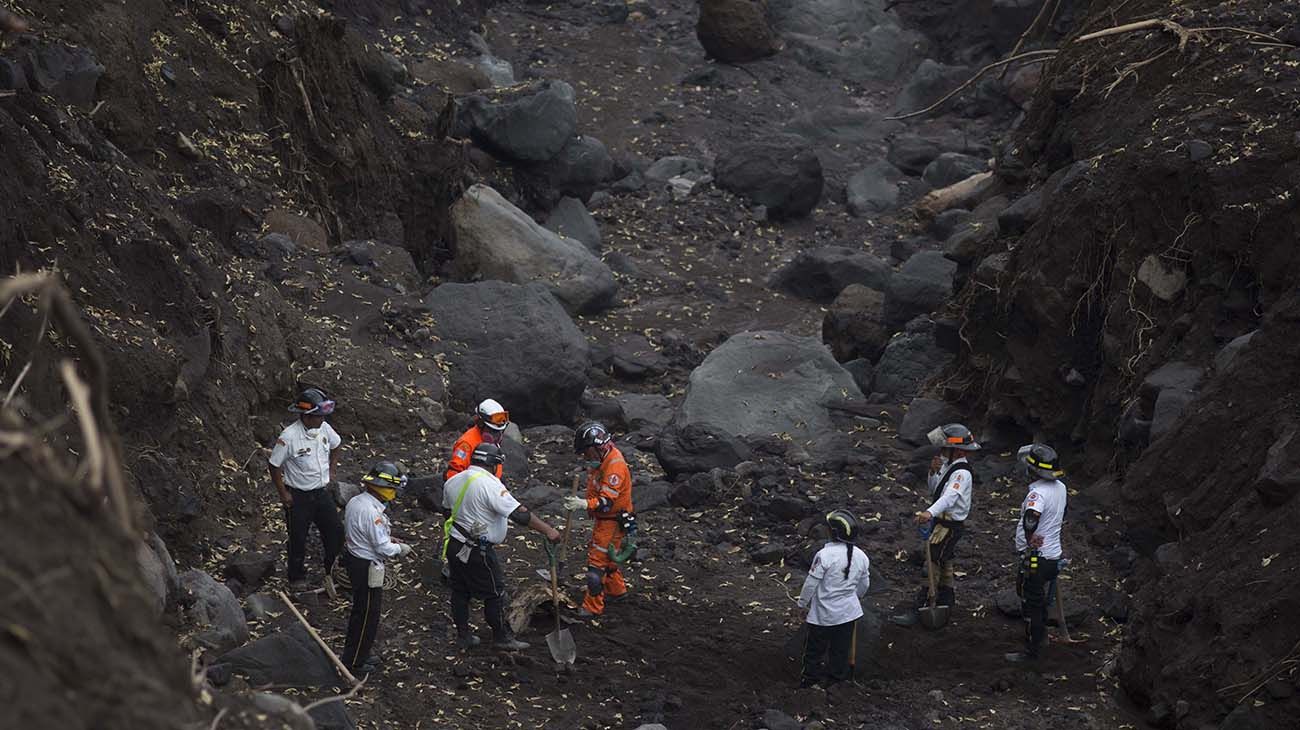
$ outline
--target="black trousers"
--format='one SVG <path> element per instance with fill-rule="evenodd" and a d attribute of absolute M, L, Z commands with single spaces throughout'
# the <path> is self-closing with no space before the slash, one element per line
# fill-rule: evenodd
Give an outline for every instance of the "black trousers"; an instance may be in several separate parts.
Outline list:
<path fill-rule="evenodd" d="M 331 496 L 325 488 L 306 491 L 289 488 L 294 504 L 287 510 L 286 519 L 289 531 L 287 576 L 290 581 L 302 580 L 306 574 L 304 567 L 307 537 L 312 524 L 316 525 L 321 536 L 324 550 L 324 572 L 328 575 L 340 553 L 343 543 L 343 529 L 338 510 Z"/>
<path fill-rule="evenodd" d="M 469 607 L 471 598 L 484 601 L 484 617 L 497 640 L 508 638 L 513 635 L 506 623 L 504 614 L 505 598 L 505 585 L 503 572 L 495 548 L 470 545 L 468 562 L 462 562 L 458 555 L 467 545 L 453 537 L 449 541 L 446 562 L 450 569 L 451 606 L 453 621 L 460 633 L 469 632 Z"/>
<path fill-rule="evenodd" d="M 955 562 L 956 550 L 964 535 L 964 522 L 945 522 L 936 524 L 935 530 L 941 527 L 946 529 L 946 533 L 940 541 L 927 543 L 936 576 L 937 589 L 936 594 L 936 605 L 947 606 L 955 606 Z M 916 601 L 918 607 L 929 605 L 929 589 L 928 582 L 918 590 Z"/>
<path fill-rule="evenodd" d="M 820 683 L 824 684 L 849 680 L 851 676 L 851 669 L 849 661 L 852 645 L 855 622 L 848 622 L 834 626 L 821 626 L 807 623 L 807 636 L 804 652 L 801 686 L 805 687 Z"/>
<path fill-rule="evenodd" d="M 1017 586 L 1022 602 L 1022 612 L 1027 625 L 1027 635 L 1026 654 L 1037 657 L 1046 634 L 1048 603 L 1048 589 L 1059 573 L 1059 564 L 1057 560 L 1050 560 L 1039 557 L 1037 561 L 1037 568 L 1033 570 L 1022 560 Z"/>
<path fill-rule="evenodd" d="M 342 558 L 352 587 L 352 601 L 347 628 L 345 646 L 341 659 L 351 672 L 359 670 L 369 657 L 378 632 L 382 606 L 383 588 L 369 588 L 367 584 L 370 561 L 361 559 L 344 550 Z"/>

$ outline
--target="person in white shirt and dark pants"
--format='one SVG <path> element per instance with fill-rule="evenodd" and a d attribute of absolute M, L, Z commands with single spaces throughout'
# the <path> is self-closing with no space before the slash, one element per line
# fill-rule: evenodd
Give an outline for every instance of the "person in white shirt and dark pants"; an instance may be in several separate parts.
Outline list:
<path fill-rule="evenodd" d="M 335 403 L 317 388 L 307 388 L 288 410 L 299 415 L 299 419 L 284 429 L 276 441 L 268 461 L 271 478 L 284 508 L 289 535 L 287 575 L 292 588 L 303 588 L 305 577 L 305 557 L 306 539 L 311 525 L 315 524 L 320 532 L 324 549 L 324 582 L 332 594 L 331 571 L 342 547 L 343 531 L 337 508 L 326 487 L 331 481 L 341 440 L 338 434 L 324 419 L 335 410 Z"/>
<path fill-rule="evenodd" d="M 866 595 L 869 585 L 869 561 L 865 553 L 853 544 L 858 532 L 858 523 L 854 515 L 845 510 L 835 510 L 827 515 L 826 519 L 832 538 L 816 555 L 802 588 L 798 602 L 799 607 L 807 610 L 807 634 L 800 687 L 831 684 L 851 678 L 850 660 L 857 620 L 863 616 L 861 598 Z"/>
<path fill-rule="evenodd" d="M 407 478 L 393 462 L 379 462 L 361 480 L 366 489 L 347 503 L 344 520 L 346 536 L 343 560 L 351 584 L 352 600 L 342 660 L 353 673 L 368 673 L 378 668 L 378 663 L 370 654 L 378 631 L 381 611 L 386 558 L 410 554 L 410 545 L 394 541 L 391 537 L 389 521 L 385 513 L 387 504 L 405 489 Z"/>
<path fill-rule="evenodd" d="M 1061 533 L 1067 501 L 1067 487 L 1058 479 L 1065 473 L 1059 467 L 1058 454 L 1048 445 L 1032 444 L 1021 449 L 1018 454 L 1030 473 L 1037 478 L 1030 486 L 1022 505 L 1021 518 L 1016 527 L 1015 545 L 1021 559 L 1016 589 L 1022 599 L 1022 612 L 1026 622 L 1026 647 L 1024 651 L 1005 655 L 1010 662 L 1037 660 L 1046 632 L 1049 586 L 1057 579 L 1062 552 Z"/>
<path fill-rule="evenodd" d="M 443 560 L 449 565 L 451 593 L 451 610 L 460 648 L 465 651 L 481 642 L 471 631 L 469 624 L 470 599 L 481 599 L 484 603 L 484 616 L 492 630 L 495 648 L 512 651 L 527 649 L 529 644 L 515 638 L 505 618 L 505 580 L 496 547 L 505 540 L 510 522 L 538 531 L 552 544 L 560 540 L 561 534 L 519 503 L 495 475 L 496 470 L 503 462 L 504 456 L 499 446 L 486 442 L 475 447 L 471 455 L 469 468 L 454 475 L 444 483 L 443 506 L 451 514 L 444 524 Z"/>

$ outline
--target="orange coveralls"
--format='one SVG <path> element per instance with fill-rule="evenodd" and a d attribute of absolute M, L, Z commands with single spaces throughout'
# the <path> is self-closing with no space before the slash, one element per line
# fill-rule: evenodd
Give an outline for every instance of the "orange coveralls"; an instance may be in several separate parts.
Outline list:
<path fill-rule="evenodd" d="M 616 550 L 622 547 L 623 534 L 619 524 L 619 513 L 633 512 L 632 483 L 630 472 L 623 456 L 617 448 L 611 447 L 598 468 L 590 471 L 587 484 L 586 496 L 588 513 L 594 520 L 593 533 L 588 552 L 588 569 L 603 573 L 600 592 L 593 593 L 594 585 L 589 584 L 582 606 L 593 614 L 603 614 L 605 593 L 612 597 L 622 596 L 628 591 L 619 567 L 607 554 L 606 549 L 612 542 Z M 602 510 L 602 498 L 608 501 Z"/>
<path fill-rule="evenodd" d="M 473 425 L 455 442 L 452 451 L 452 456 L 444 476 L 444 481 L 465 470 L 470 466 L 472 454 L 475 448 L 483 442 L 483 437 L 478 425 Z M 502 465 L 498 465 L 495 471 L 495 475 L 498 479 L 502 479 L 503 471 Z"/>

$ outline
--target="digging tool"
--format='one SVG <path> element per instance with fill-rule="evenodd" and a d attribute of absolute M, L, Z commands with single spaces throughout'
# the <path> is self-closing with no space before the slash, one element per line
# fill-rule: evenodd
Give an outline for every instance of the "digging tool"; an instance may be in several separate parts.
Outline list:
<path fill-rule="evenodd" d="M 935 574 L 930 545 L 927 539 L 924 545 L 926 559 L 927 575 L 929 591 L 928 596 L 928 606 L 922 607 L 918 610 L 920 623 L 928 629 L 934 630 L 943 627 L 948 621 L 950 613 L 950 606 L 936 606 L 937 590 L 937 578 Z"/>
<path fill-rule="evenodd" d="M 566 553 L 573 520 L 573 511 L 569 510 L 566 516 L 565 528 L 560 546 L 558 551 L 553 550 L 549 543 L 544 543 L 549 559 L 549 578 L 551 583 L 555 624 L 555 630 L 547 635 L 547 643 L 553 658 L 557 664 L 573 665 L 576 659 L 576 646 L 570 631 L 562 625 L 559 603 L 558 577 L 563 557 Z M 577 495 L 581 483 L 581 474 L 574 474 L 572 492 Z"/>
<path fill-rule="evenodd" d="M 573 515 L 573 511 L 571 509 L 566 516 L 565 528 L 559 553 L 556 561 L 557 565 L 553 566 L 556 572 L 562 572 L 567 552 L 567 547 Z M 545 580 L 550 580 L 553 571 L 549 568 L 540 568 L 536 570 L 537 575 Z M 574 474 L 572 493 L 577 496 L 581 483 L 582 474 Z"/>
<path fill-rule="evenodd" d="M 576 659 L 576 645 L 570 631 L 562 625 L 559 603 L 558 576 L 558 556 L 547 543 L 547 549 L 550 565 L 550 574 L 555 622 L 555 630 L 546 636 L 547 643 L 554 661 L 558 664 L 573 665 Z"/>
<path fill-rule="evenodd" d="M 1076 639 L 1071 636 L 1066 620 L 1064 609 L 1064 603 L 1059 576 L 1053 581 L 1055 594 L 1055 610 L 1057 619 L 1061 629 L 1062 636 L 1058 638 L 1054 638 L 1054 641 L 1069 644 L 1080 644 L 1087 641 L 1082 638 Z"/>
<path fill-rule="evenodd" d="M 849 668 L 849 677 L 850 681 L 856 681 L 856 661 L 857 649 L 858 627 L 861 620 L 854 620 L 851 642 L 850 652 L 848 660 Z"/>

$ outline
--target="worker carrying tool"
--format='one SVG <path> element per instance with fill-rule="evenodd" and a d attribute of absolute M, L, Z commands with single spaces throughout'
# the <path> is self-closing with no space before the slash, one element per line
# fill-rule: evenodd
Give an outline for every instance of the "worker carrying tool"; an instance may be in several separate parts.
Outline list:
<path fill-rule="evenodd" d="M 334 412 L 336 403 L 317 388 L 307 388 L 288 409 L 299 416 L 296 421 L 284 429 L 275 442 L 268 460 L 270 476 L 284 508 L 289 535 L 287 576 L 294 591 L 306 588 L 305 567 L 306 538 L 313 523 L 320 533 L 324 549 L 324 586 L 333 599 L 334 589 L 330 575 L 343 544 L 343 527 L 333 498 L 326 489 L 336 468 L 341 438 L 325 419 Z"/>
<path fill-rule="evenodd" d="M 620 566 L 633 556 L 635 549 L 636 520 L 633 507 L 631 474 L 622 453 L 615 446 L 607 429 L 599 422 L 586 422 L 576 430 L 574 440 L 574 452 L 582 457 L 588 470 L 586 497 L 575 495 L 566 496 L 563 504 L 566 510 L 585 509 L 594 521 L 592 537 L 588 549 L 586 581 L 586 593 L 578 616 L 589 618 L 604 613 L 606 598 L 616 599 L 626 595 L 627 588 Z"/>
<path fill-rule="evenodd" d="M 353 674 L 371 673 L 379 668 L 379 661 L 370 654 L 378 631 L 381 612 L 386 558 L 409 555 L 412 546 L 394 541 L 391 537 L 389 520 L 385 513 L 387 504 L 406 489 L 407 477 L 395 463 L 381 460 L 361 480 L 365 490 L 348 501 L 344 512 L 345 544 L 342 559 L 351 585 L 352 599 L 342 660 Z"/>
<path fill-rule="evenodd" d="M 856 639 L 855 634 L 857 622 L 864 614 L 861 601 L 869 589 L 869 560 L 865 553 L 854 545 L 859 530 L 856 516 L 845 510 L 835 510 L 826 515 L 825 520 L 832 538 L 816 555 L 802 588 L 798 601 L 799 608 L 807 609 L 807 637 L 804 650 L 800 687 L 824 686 L 851 679 L 851 655 Z"/>
<path fill-rule="evenodd" d="M 482 443 L 489 443 L 499 446 L 510 421 L 508 412 L 496 400 L 486 399 L 479 404 L 475 413 L 474 424 L 460 436 L 453 446 L 451 458 L 444 476 L 446 480 L 467 469 L 471 463 L 471 456 L 477 446 Z M 503 476 L 503 466 L 499 463 L 493 474 L 500 480 Z"/>
<path fill-rule="evenodd" d="M 496 444 L 480 443 L 471 454 L 469 468 L 453 476 L 444 484 L 443 505 L 451 513 L 444 525 L 443 562 L 450 567 L 451 611 L 458 634 L 458 643 L 463 651 L 480 644 L 479 638 L 471 632 L 469 621 L 469 605 L 471 598 L 484 601 L 484 616 L 493 633 L 495 647 L 514 652 L 528 648 L 529 644 L 515 638 L 505 619 L 505 579 L 495 547 L 505 540 L 510 522 L 536 530 L 552 543 L 560 542 L 561 534 L 519 503 L 494 474 L 505 458 Z"/>
<path fill-rule="evenodd" d="M 1061 533 L 1067 501 L 1067 488 L 1059 479 L 1065 472 L 1059 468 L 1059 457 L 1053 448 L 1043 444 L 1031 444 L 1020 449 L 1017 456 L 1036 480 L 1029 485 L 1027 494 L 1022 504 L 1021 518 L 1016 527 L 1015 546 L 1020 558 L 1016 589 L 1022 601 L 1022 614 L 1026 623 L 1026 643 L 1024 651 L 1007 654 L 1005 659 L 1015 662 L 1032 661 L 1038 659 L 1046 631 L 1049 586 L 1057 579 L 1062 555 Z"/>
<path fill-rule="evenodd" d="M 940 447 L 939 453 L 932 460 L 927 478 L 932 504 L 925 510 L 914 515 L 917 525 L 929 525 L 930 529 L 927 544 L 931 563 L 939 571 L 935 604 L 943 606 L 955 606 L 955 551 L 964 533 L 964 523 L 971 511 L 974 478 L 967 455 L 981 448 L 968 428 L 960 424 L 949 424 L 933 430 L 927 436 L 930 443 Z M 925 601 L 918 601 L 918 605 L 928 602 L 928 586 L 923 590 Z"/>

